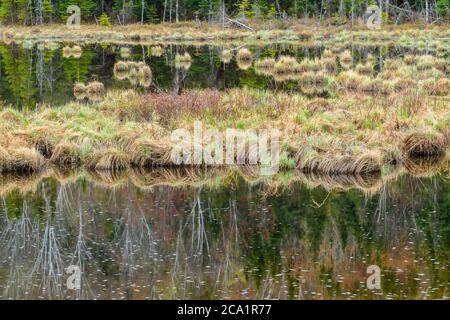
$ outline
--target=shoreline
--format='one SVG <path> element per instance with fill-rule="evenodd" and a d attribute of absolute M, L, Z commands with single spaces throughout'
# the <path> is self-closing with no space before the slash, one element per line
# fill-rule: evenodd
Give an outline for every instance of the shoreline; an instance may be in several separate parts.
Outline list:
<path fill-rule="evenodd" d="M 62 42 L 66 43 L 75 42 L 105 42 L 123 44 L 146 44 L 150 45 L 164 43 L 181 44 L 188 43 L 199 44 L 262 43 L 284 42 L 317 45 L 322 43 L 326 45 L 339 42 L 360 42 L 370 44 L 375 41 L 401 45 L 401 40 L 407 38 L 427 41 L 429 37 L 433 37 L 434 42 L 438 41 L 446 42 L 450 37 L 450 30 L 443 25 L 423 26 L 419 24 L 413 25 L 409 24 L 396 26 L 392 25 L 387 25 L 378 30 L 370 30 L 363 24 L 353 28 L 349 26 L 318 26 L 313 23 L 308 24 L 294 23 L 289 27 L 278 28 L 265 25 L 252 31 L 237 29 L 223 29 L 219 27 L 197 26 L 193 23 L 184 23 L 180 24 L 144 25 L 137 24 L 122 26 L 103 27 L 96 25 L 83 25 L 78 29 L 69 29 L 63 24 L 46 25 L 29 27 L 25 26 L 0 26 L 0 40 L 20 42 L 26 41 L 43 42 Z"/>
<path fill-rule="evenodd" d="M 94 169 L 82 168 L 63 169 L 49 164 L 39 171 L 20 175 L 12 173 L 0 175 L 1 186 L 0 191 L 0 196 L 4 196 L 15 190 L 24 193 L 34 190 L 44 179 L 53 178 L 62 184 L 72 183 L 82 178 L 98 186 L 108 188 L 124 188 L 129 181 L 134 186 L 143 190 L 150 190 L 156 187 L 164 186 L 174 188 L 189 188 L 200 189 L 206 186 L 213 189 L 235 184 L 239 178 L 252 185 L 259 184 L 263 186 L 263 193 L 267 195 L 275 194 L 280 190 L 288 188 L 294 183 L 301 183 L 312 189 L 321 187 L 328 191 L 336 190 L 345 191 L 353 189 L 357 189 L 368 195 L 373 195 L 380 192 L 385 184 L 406 175 L 417 178 L 433 177 L 449 170 L 449 155 L 439 158 L 408 159 L 404 164 L 396 166 L 389 174 L 334 174 L 336 175 L 307 173 L 292 169 L 281 171 L 270 177 L 259 176 L 259 167 L 249 166 L 209 167 L 202 168 L 196 167 L 187 167 L 169 168 L 159 167 L 151 169 L 128 168 L 120 170 L 105 170 L 99 171 Z"/>

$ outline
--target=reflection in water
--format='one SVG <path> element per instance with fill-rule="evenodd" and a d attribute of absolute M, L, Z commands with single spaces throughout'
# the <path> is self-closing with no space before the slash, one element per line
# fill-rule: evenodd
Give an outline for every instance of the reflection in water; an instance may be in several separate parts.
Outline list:
<path fill-rule="evenodd" d="M 157 170 L 150 173 L 129 172 L 124 175 L 109 175 L 53 173 L 34 182 L 16 179 L 12 188 L 3 182 L 0 205 L 0 298 L 65 298 L 140 299 L 197 298 L 246 299 L 257 298 L 294 299 L 321 299 L 326 298 L 365 299 L 444 298 L 449 297 L 450 207 L 450 185 L 446 174 L 438 174 L 433 177 L 415 177 L 405 174 L 392 179 L 378 180 L 376 192 L 362 192 L 371 179 L 353 177 L 360 187 L 351 189 L 351 179 L 288 175 L 282 179 L 294 179 L 286 188 L 277 188 L 278 181 L 264 181 L 247 179 L 245 173 L 219 178 L 219 172 L 202 175 L 204 183 L 188 183 L 192 174 Z M 381 290 L 370 291 L 366 287 L 366 268 L 374 263 L 382 268 Z M 67 290 L 65 268 L 70 265 L 79 266 L 82 272 L 81 290 Z M 268 191 L 267 185 L 275 185 L 274 190 Z"/>
<path fill-rule="evenodd" d="M 74 100 L 73 86 L 77 83 L 85 83 L 96 80 L 104 84 L 106 90 L 133 88 L 141 92 L 158 91 L 169 91 L 180 92 L 185 89 L 200 88 L 214 88 L 219 90 L 246 86 L 254 88 L 274 90 L 280 89 L 298 91 L 297 77 L 292 77 L 292 73 L 285 73 L 282 67 L 277 69 L 275 77 L 269 77 L 271 68 L 279 57 L 288 56 L 301 61 L 299 68 L 305 71 L 316 70 L 318 61 L 326 67 L 327 72 L 337 72 L 336 54 L 321 47 L 308 47 L 284 44 L 260 47 L 251 46 L 232 48 L 208 46 L 186 46 L 182 45 L 152 46 L 139 45 L 126 47 L 115 44 L 102 43 L 98 44 L 69 45 L 65 47 L 56 43 L 35 44 L 28 42 L 10 44 L 0 43 L 0 96 L 4 105 L 35 107 L 36 104 L 61 105 Z M 352 51 L 346 50 L 341 56 L 341 67 L 347 69 L 358 62 L 371 60 L 377 70 L 387 58 L 402 56 L 412 50 L 401 47 L 361 47 L 353 46 Z M 130 66 L 139 64 L 146 67 L 137 72 L 129 74 Z M 307 93 L 312 90 L 305 85 Z M 123 70 L 127 71 L 125 80 Z"/>

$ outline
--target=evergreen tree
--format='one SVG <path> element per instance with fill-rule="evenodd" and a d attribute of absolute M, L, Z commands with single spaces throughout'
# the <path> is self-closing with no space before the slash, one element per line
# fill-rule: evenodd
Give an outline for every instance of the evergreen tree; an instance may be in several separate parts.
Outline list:
<path fill-rule="evenodd" d="M 153 23 L 158 23 L 160 20 L 158 14 L 157 8 L 155 4 L 148 6 L 147 10 L 146 11 L 146 17 L 148 21 L 148 22 Z"/>
<path fill-rule="evenodd" d="M 51 2 L 51 0 L 43 0 L 42 5 L 43 3 L 43 10 L 44 14 L 47 19 L 47 20 L 51 21 L 52 15 L 53 15 L 55 11 L 53 6 Z"/>
<path fill-rule="evenodd" d="M 110 26 L 109 18 L 107 14 L 106 13 L 102 13 L 99 18 L 99 24 L 102 26 Z"/>

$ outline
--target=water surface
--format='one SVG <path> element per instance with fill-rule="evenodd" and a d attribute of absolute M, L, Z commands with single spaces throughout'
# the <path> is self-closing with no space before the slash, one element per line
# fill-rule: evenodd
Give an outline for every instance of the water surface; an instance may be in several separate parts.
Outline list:
<path fill-rule="evenodd" d="M 71 48 L 77 45 L 72 43 L 25 43 L 0 44 L 0 97 L 5 105 L 12 105 L 20 108 L 33 107 L 37 104 L 44 104 L 58 106 L 74 100 L 73 87 L 75 82 L 101 81 L 107 90 L 114 89 L 134 89 L 140 92 L 157 92 L 166 91 L 180 93 L 185 89 L 208 88 L 222 90 L 241 87 L 247 87 L 271 90 L 285 90 L 299 92 L 298 84 L 294 81 L 278 82 L 271 77 L 258 74 L 253 66 L 243 71 L 234 57 L 228 64 L 221 60 L 222 50 L 231 50 L 234 56 L 242 46 L 236 47 L 165 45 L 161 44 L 162 49 L 156 57 L 152 50 L 156 46 L 103 44 L 81 44 L 82 53 L 80 57 L 64 54 L 64 47 Z M 408 53 L 425 54 L 429 51 L 410 48 L 378 45 L 365 47 L 351 46 L 344 48 L 351 51 L 354 65 L 366 61 L 369 55 L 374 58 L 374 69 L 379 70 L 387 58 L 398 58 Z M 253 46 L 244 46 L 252 51 L 253 61 L 267 57 L 277 58 L 282 55 L 294 56 L 299 61 L 306 58 L 321 57 L 325 48 L 318 46 L 304 46 L 288 44 L 274 44 L 270 46 L 257 47 Z M 153 80 L 151 87 L 143 88 L 132 84 L 127 80 L 116 80 L 113 72 L 114 64 L 119 61 L 143 61 L 152 68 Z M 176 54 L 184 54 L 186 51 L 192 56 L 192 63 L 188 69 L 177 67 L 174 62 Z"/>
<path fill-rule="evenodd" d="M 242 175 L 234 175 L 218 183 L 212 182 L 184 185 L 167 171 L 151 181 L 152 177 L 127 174 L 119 180 L 111 176 L 100 177 L 90 174 L 61 175 L 31 179 L 3 180 L 0 202 L 0 299 L 70 299 L 81 298 L 114 299 L 423 299 L 449 298 L 450 218 L 450 185 L 447 172 L 431 177 L 415 177 L 405 174 L 393 180 L 383 182 L 369 190 L 362 186 L 345 189 L 334 187 L 343 182 L 337 178 L 294 181 L 284 187 L 274 187 L 275 181 L 252 180 Z M 65 267 L 76 264 L 82 271 L 81 290 L 67 289 Z M 369 290 L 366 285 L 368 265 L 378 265 L 382 270 L 381 290 Z M 218 178 L 215 174 L 208 179 Z"/>

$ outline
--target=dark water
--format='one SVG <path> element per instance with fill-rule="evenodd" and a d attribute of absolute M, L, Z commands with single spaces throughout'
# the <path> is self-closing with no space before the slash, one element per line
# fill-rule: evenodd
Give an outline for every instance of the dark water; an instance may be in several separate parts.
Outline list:
<path fill-rule="evenodd" d="M 195 88 L 214 88 L 220 90 L 244 86 L 272 90 L 280 89 L 299 91 L 295 82 L 287 83 L 277 83 L 272 78 L 256 74 L 254 67 L 244 70 L 239 68 L 234 57 L 229 63 L 223 63 L 220 58 L 220 53 L 225 49 L 234 49 L 234 55 L 238 48 L 228 48 L 213 46 L 190 46 L 170 45 L 164 46 L 160 56 L 153 56 L 151 46 L 122 46 L 109 44 L 91 44 L 81 45 L 82 53 L 80 57 L 63 55 L 63 47 L 73 47 L 75 44 L 58 44 L 52 43 L 26 44 L 13 44 L 0 44 L 0 98 L 4 105 L 11 105 L 19 107 L 32 107 L 38 104 L 61 105 L 74 100 L 73 87 L 75 82 L 85 82 L 95 80 L 101 81 L 107 89 L 119 89 L 134 88 L 141 92 L 170 91 L 180 92 L 184 89 Z M 113 72 L 114 63 L 121 61 L 143 61 L 151 67 L 153 74 L 153 84 L 148 88 L 136 88 L 127 80 L 115 80 Z M 273 46 L 259 47 L 245 46 L 252 51 L 254 61 L 266 57 L 276 58 L 282 55 L 296 56 L 298 59 L 320 57 L 325 48 L 319 47 L 305 47 L 283 44 L 274 44 Z M 411 50 L 400 47 L 371 46 L 369 47 L 350 47 L 355 63 L 366 60 L 369 54 L 376 58 L 376 69 L 387 57 L 399 57 Z M 174 62 L 177 53 L 182 54 L 188 51 L 192 58 L 192 65 L 188 70 L 176 68 Z M 121 52 L 125 47 L 129 49 L 130 55 L 125 57 Z"/>
<path fill-rule="evenodd" d="M 18 179 L 9 184 L 4 181 L 0 201 L 0 298 L 41 299 L 47 298 L 58 299 L 92 298 L 105 299 L 251 299 L 255 298 L 298 299 L 413 299 L 449 298 L 450 285 L 450 185 L 447 172 L 430 177 L 414 177 L 407 175 L 383 183 L 370 194 L 354 187 L 346 191 L 298 182 L 268 193 L 268 184 L 245 180 L 238 176 L 219 184 L 205 184 L 190 187 L 162 184 L 144 187 L 135 175 L 128 175 L 112 188 L 113 180 L 108 184 L 85 175 L 69 178 L 45 178 L 36 183 Z M 369 264 L 381 267 L 381 289 L 368 290 L 366 283 Z M 65 270 L 71 264 L 81 269 L 81 290 L 67 289 L 68 275 Z"/>

